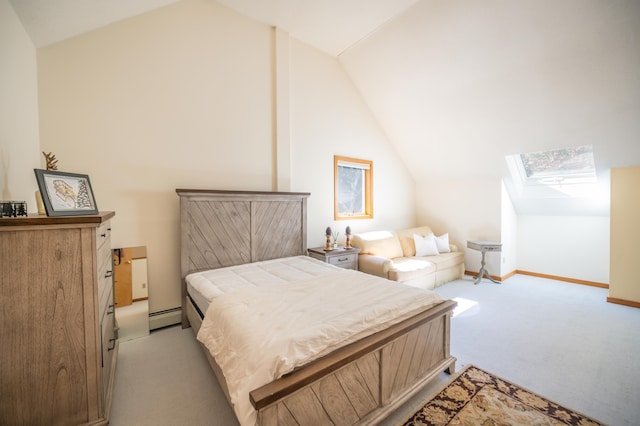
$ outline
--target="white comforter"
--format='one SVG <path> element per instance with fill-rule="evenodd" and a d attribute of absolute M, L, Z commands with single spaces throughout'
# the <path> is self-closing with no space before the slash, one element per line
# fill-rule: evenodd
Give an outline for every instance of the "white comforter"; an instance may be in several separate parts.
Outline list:
<path fill-rule="evenodd" d="M 217 296 L 212 299 L 197 337 L 209 350 L 224 373 L 234 410 L 242 425 L 254 425 L 256 420 L 256 413 L 249 400 L 249 392 L 312 360 L 320 357 L 339 347 L 385 328 L 443 300 L 439 294 L 407 286 L 355 271 L 330 267 L 321 274 L 311 274 L 299 281 L 290 282 L 286 280 L 275 285 L 245 286 L 241 290 Z M 305 264 L 309 258 L 301 259 Z"/>

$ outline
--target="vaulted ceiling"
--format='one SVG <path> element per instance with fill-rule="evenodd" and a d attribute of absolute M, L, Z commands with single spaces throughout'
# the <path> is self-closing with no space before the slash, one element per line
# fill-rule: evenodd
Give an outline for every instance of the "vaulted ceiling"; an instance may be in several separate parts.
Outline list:
<path fill-rule="evenodd" d="M 218 2 L 250 18 L 285 30 L 294 37 L 335 56 L 339 54 L 414 4 L 419 0 L 253 0 L 217 0 Z M 173 3 L 180 0 L 9 0 L 36 46 L 42 47 L 102 26 Z"/>
<path fill-rule="evenodd" d="M 606 184 L 609 168 L 640 165 L 640 8 L 640 2 L 585 0 L 552 1 L 456 0 L 216 0 L 250 18 L 283 29 L 293 37 L 337 57 L 417 182 L 454 178 L 507 177 L 505 155 L 588 144 L 593 145 L 597 172 Z M 177 1 L 170 0 L 9 0 L 37 48 Z M 539 202 L 515 201 L 522 211 L 534 211 Z"/>

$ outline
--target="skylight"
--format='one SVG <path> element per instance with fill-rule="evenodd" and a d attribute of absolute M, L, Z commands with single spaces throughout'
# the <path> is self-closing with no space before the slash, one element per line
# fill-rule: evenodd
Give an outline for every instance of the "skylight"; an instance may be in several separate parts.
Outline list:
<path fill-rule="evenodd" d="M 528 188 L 532 190 L 536 187 L 544 187 L 552 191 L 543 195 L 537 191 L 538 195 L 547 197 L 560 196 L 571 196 L 575 197 L 588 196 L 593 190 L 593 186 L 596 182 L 596 172 L 592 145 L 583 145 L 581 146 L 564 148 L 513 155 L 506 158 L 514 181 L 521 190 Z"/>
<path fill-rule="evenodd" d="M 595 179 L 595 168 L 592 145 L 585 145 L 572 148 L 566 148 L 522 154 L 519 155 L 524 169 L 525 174 L 528 180 L 536 180 L 542 183 L 548 182 L 559 183 L 566 180 L 579 179 L 583 183 L 585 178 L 591 178 L 593 182 Z"/>

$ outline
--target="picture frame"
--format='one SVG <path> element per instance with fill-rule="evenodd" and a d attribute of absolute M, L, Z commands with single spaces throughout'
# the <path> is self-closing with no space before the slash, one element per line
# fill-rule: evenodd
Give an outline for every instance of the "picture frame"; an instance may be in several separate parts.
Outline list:
<path fill-rule="evenodd" d="M 87 215 L 99 214 L 94 195 L 88 175 L 50 170 L 34 169 L 38 185 L 47 216 L 64 216 Z"/>

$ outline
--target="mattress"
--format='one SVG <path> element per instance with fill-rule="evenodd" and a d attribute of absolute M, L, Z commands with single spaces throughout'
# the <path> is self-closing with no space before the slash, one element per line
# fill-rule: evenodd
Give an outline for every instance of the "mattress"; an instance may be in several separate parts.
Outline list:
<path fill-rule="evenodd" d="M 300 366 L 325 355 L 338 348 L 395 324 L 443 301 L 442 297 L 431 291 L 405 286 L 376 276 L 339 268 L 305 256 L 300 256 L 207 271 L 189 275 L 186 280 L 192 291 L 200 293 L 201 303 L 208 305 L 197 339 L 209 350 L 224 374 L 233 408 L 242 425 L 254 425 L 257 416 L 249 400 L 249 392 L 276 379 Z"/>
<path fill-rule="evenodd" d="M 283 258 L 245 264 L 193 273 L 185 278 L 188 294 L 202 313 L 206 313 L 210 303 L 217 296 L 263 286 L 270 286 L 304 280 L 313 277 L 318 277 L 342 270 L 335 266 L 324 263 L 307 256 L 294 256 L 296 257 Z"/>

